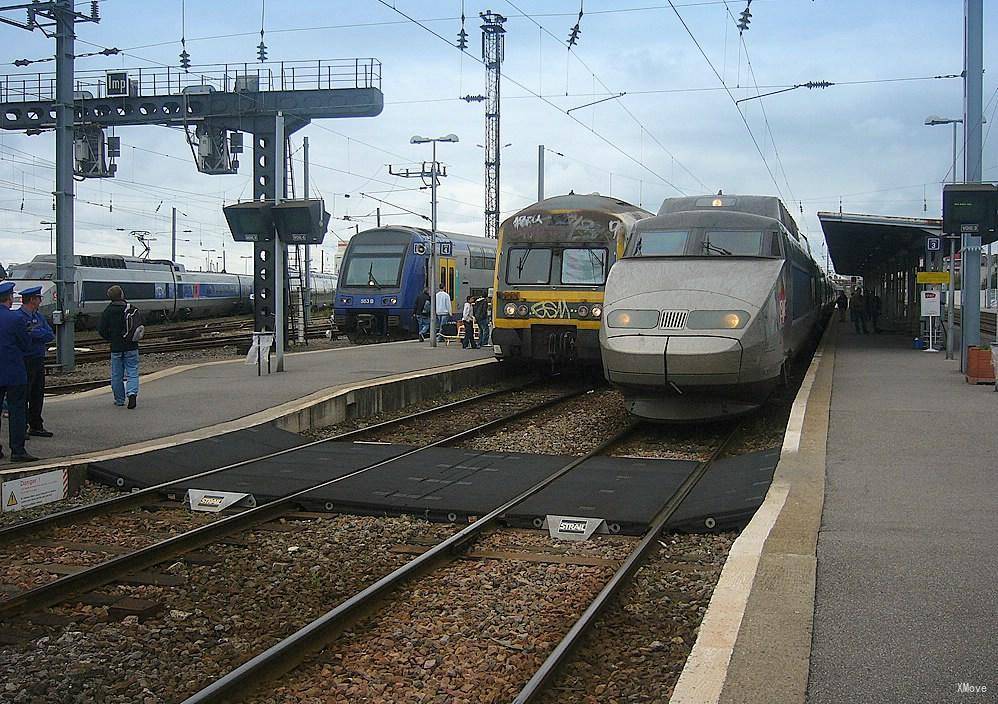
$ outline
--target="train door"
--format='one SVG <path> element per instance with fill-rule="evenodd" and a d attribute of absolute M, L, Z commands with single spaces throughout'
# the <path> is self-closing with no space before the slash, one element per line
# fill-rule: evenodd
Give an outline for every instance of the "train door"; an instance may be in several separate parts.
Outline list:
<path fill-rule="evenodd" d="M 452 313 L 457 302 L 456 260 L 454 257 L 438 257 L 439 273 L 439 288 L 446 291 L 450 297 L 452 302 Z"/>

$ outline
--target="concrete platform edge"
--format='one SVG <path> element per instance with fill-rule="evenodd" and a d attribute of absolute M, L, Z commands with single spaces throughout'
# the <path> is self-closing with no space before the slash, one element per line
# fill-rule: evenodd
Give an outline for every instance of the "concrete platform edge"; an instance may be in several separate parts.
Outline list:
<path fill-rule="evenodd" d="M 817 541 L 825 490 L 825 456 L 835 352 L 836 327 L 832 322 L 821 340 L 793 405 L 779 463 L 762 506 L 733 545 L 698 633 L 698 637 L 670 699 L 671 704 L 728 704 L 744 702 L 803 703 L 806 697 L 814 610 Z"/>
<path fill-rule="evenodd" d="M 0 479 L 9 480 L 55 469 L 69 469 L 71 482 L 82 482 L 90 463 L 120 458 L 200 440 L 229 432 L 270 422 L 289 432 L 301 432 L 338 423 L 349 417 L 365 417 L 384 411 L 394 410 L 428 398 L 433 394 L 448 393 L 476 383 L 492 383 L 500 375 L 500 366 L 495 359 L 481 359 L 461 363 L 430 368 L 330 387 L 256 413 L 192 431 L 92 453 L 51 459 L 42 464 L 0 470 Z"/>

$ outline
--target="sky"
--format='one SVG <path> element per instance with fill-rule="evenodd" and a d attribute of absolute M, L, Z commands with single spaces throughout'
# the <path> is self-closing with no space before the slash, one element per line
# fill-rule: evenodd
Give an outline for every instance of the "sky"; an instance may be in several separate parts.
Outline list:
<path fill-rule="evenodd" d="M 503 218 L 536 201 L 538 144 L 546 145 L 545 191 L 548 196 L 571 191 L 611 194 L 654 211 L 667 196 L 722 192 L 780 195 L 808 235 L 817 259 L 824 260 L 824 244 L 816 214 L 819 210 L 940 217 L 942 183 L 950 179 L 952 128 L 924 126 L 926 116 L 962 117 L 963 80 L 933 77 L 959 74 L 963 67 L 963 0 L 753 0 L 750 29 L 739 35 L 735 22 L 746 1 L 652 0 L 583 0 L 578 43 L 569 51 L 565 42 L 578 18 L 580 0 L 353 0 L 247 0 L 239 4 L 209 0 L 101 0 L 101 23 L 78 25 L 77 55 L 112 46 L 123 50 L 122 55 L 77 58 L 78 74 L 116 69 L 150 72 L 177 70 L 182 35 L 196 72 L 210 75 L 226 62 L 255 64 L 262 23 L 270 61 L 299 62 L 372 57 L 380 61 L 385 107 L 378 117 L 317 120 L 291 136 L 296 185 L 301 190 L 301 137 L 309 136 L 311 196 L 323 197 L 334 218 L 324 246 L 328 269 L 338 240 L 374 225 L 374 208 L 381 207 L 385 223 L 420 225 L 430 211 L 429 194 L 414 181 L 391 176 L 388 167 L 410 167 L 430 158 L 429 145 L 410 145 L 410 136 L 458 134 L 460 143 L 439 145 L 438 157 L 449 169 L 439 191 L 439 229 L 483 234 L 485 107 L 459 98 L 485 92 L 479 12 L 490 9 L 507 17 L 502 89 L 500 210 Z M 168 257 L 171 207 L 178 208 L 179 261 L 191 269 L 217 266 L 224 248 L 228 271 L 244 272 L 252 246 L 231 242 L 221 206 L 252 197 L 250 154 L 244 154 L 238 175 L 198 174 L 182 130 L 145 125 L 115 130 L 123 145 L 116 178 L 77 182 L 76 253 L 131 253 L 133 229 L 153 232 L 152 257 Z M 49 252 L 52 209 L 54 137 L 0 133 L 0 262 L 7 264 Z M 990 135 L 998 103 L 995 2 L 985 2 L 985 116 L 984 179 L 998 181 L 998 133 Z M 0 24 L 1 54 L 13 74 L 52 71 L 51 62 L 16 68 L 13 60 L 51 57 L 55 42 L 39 34 Z M 810 81 L 833 81 L 832 87 L 756 96 Z M 463 11 L 469 40 L 467 53 L 454 48 Z"/>

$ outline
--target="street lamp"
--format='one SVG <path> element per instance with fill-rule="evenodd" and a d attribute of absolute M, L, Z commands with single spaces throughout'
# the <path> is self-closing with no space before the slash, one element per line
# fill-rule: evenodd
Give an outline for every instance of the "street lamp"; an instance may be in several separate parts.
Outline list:
<path fill-rule="evenodd" d="M 955 259 L 956 241 L 954 237 L 949 237 L 949 282 L 947 296 L 947 332 L 946 359 L 953 359 L 953 355 L 955 343 Z M 952 151 L 952 182 L 957 183 L 957 125 L 963 123 L 963 118 L 946 118 L 930 114 L 923 123 L 927 126 L 935 126 L 952 124 L 953 128 Z"/>
<path fill-rule="evenodd" d="M 208 267 L 208 271 L 211 271 L 211 255 L 218 250 L 211 248 L 213 249 L 201 249 L 202 252 L 206 253 L 206 264 Z"/>
<path fill-rule="evenodd" d="M 431 180 L 431 236 L 430 271 L 432 272 L 430 286 L 430 347 L 437 347 L 437 317 L 436 304 L 437 282 L 437 254 L 436 241 L 437 219 L 437 187 L 439 168 L 436 156 L 436 146 L 438 142 L 456 143 L 460 140 L 457 135 L 451 133 L 442 137 L 434 138 L 417 135 L 410 138 L 410 144 L 419 144 L 432 143 Z"/>

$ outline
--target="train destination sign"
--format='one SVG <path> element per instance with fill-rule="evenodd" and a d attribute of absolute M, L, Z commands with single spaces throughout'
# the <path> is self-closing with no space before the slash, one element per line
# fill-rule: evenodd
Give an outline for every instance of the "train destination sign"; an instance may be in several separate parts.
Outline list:
<path fill-rule="evenodd" d="M 919 284 L 935 285 L 940 284 L 949 284 L 950 281 L 949 272 L 920 271 L 916 273 L 916 283 Z"/>

